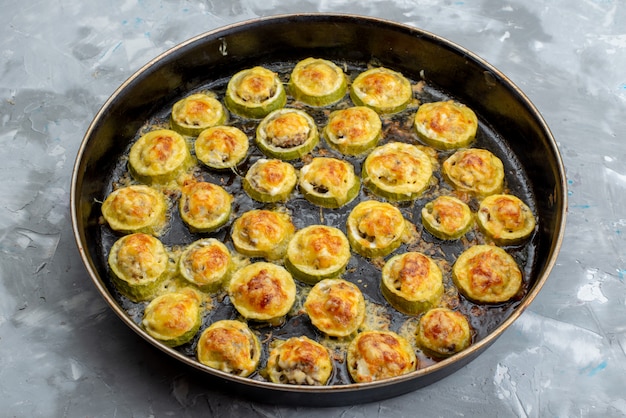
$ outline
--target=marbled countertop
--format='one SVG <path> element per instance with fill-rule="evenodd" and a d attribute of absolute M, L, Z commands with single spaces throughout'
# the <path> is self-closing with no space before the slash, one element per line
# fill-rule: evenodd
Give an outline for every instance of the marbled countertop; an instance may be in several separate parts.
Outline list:
<path fill-rule="evenodd" d="M 0 23 L 0 343 L 0 415 L 22 417 L 292 416 L 296 413 L 310 417 L 407 416 L 626 416 L 624 377 L 626 373 L 626 126 L 626 3 L 615 0 L 496 1 L 374 0 L 358 3 L 347 0 L 288 2 L 274 0 L 194 1 L 176 0 L 87 2 L 75 0 L 47 1 L 25 0 L 3 4 Z M 559 145 L 567 172 L 569 192 L 568 226 L 559 259 L 541 293 L 515 323 L 482 356 L 449 377 L 415 392 L 376 403 L 324 409 L 285 407 L 254 403 L 214 388 L 143 341 L 117 318 L 91 283 L 79 256 L 71 229 L 69 203 L 71 171 L 81 139 L 96 111 L 125 79 L 158 54 L 195 35 L 245 19 L 284 13 L 313 11 L 353 13 L 393 20 L 427 30 L 468 48 L 498 68 L 526 93 L 546 119 Z"/>

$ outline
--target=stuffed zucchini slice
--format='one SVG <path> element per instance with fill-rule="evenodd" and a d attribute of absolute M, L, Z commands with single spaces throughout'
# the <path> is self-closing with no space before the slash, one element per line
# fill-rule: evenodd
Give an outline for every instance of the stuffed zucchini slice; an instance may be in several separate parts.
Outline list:
<path fill-rule="evenodd" d="M 233 222 L 231 233 L 231 237 L 235 248 L 241 254 L 252 257 L 261 257 L 271 260 L 278 260 L 284 257 L 288 244 L 295 232 L 295 228 L 288 214 L 280 212 L 262 209 L 254 209 L 243 214 Z"/>
<path fill-rule="evenodd" d="M 147 133 L 141 136 L 132 146 L 129 153 L 129 168 L 132 175 L 139 181 L 146 184 L 166 184 L 173 181 L 193 167 L 194 162 L 186 142 L 182 135 L 174 131 L 165 129 L 159 129 Z"/>
<path fill-rule="evenodd" d="M 258 321 L 266 321 L 273 325 L 280 324 L 295 302 L 296 292 L 296 285 L 290 273 L 282 267 L 268 262 L 256 262 L 237 270 L 233 275 L 228 287 L 228 293 L 231 302 L 239 313 L 246 319 Z"/>
<path fill-rule="evenodd" d="M 134 233 L 120 238 L 113 244 L 108 257 L 108 261 L 112 274 L 112 281 L 120 292 L 135 302 L 148 300 L 152 299 L 165 279 L 169 276 L 168 270 L 169 256 L 167 251 L 161 241 L 150 235 L 142 233 Z"/>
<path fill-rule="evenodd" d="M 197 136 L 204 130 L 213 126 L 224 124 L 228 118 L 228 114 L 221 102 L 212 95 L 204 93 L 194 93 L 180 100 L 173 105 L 171 115 L 170 121 L 172 129 L 183 135 L 192 136 Z"/>
<path fill-rule="evenodd" d="M 220 320 L 210 325 L 200 336 L 197 347 L 197 357 L 202 364 L 224 372 L 243 377 L 247 377 L 257 369 L 260 360 L 261 350 L 261 345 L 257 337 L 244 322 L 233 320 Z"/>
<path fill-rule="evenodd" d="M 472 341 L 472 332 L 467 319 L 464 315 L 459 312 L 451 310 L 447 308 L 439 307 L 441 308 L 434 308 L 425 313 L 420 319 L 416 333 L 416 342 L 426 355 L 436 358 L 445 358 L 461 351 L 470 346 Z"/>
<path fill-rule="evenodd" d="M 364 257 L 372 258 L 386 256 L 395 250 L 402 244 L 406 231 L 406 221 L 398 208 L 388 203 L 371 200 L 360 202 L 350 213 L 347 220 L 347 237 L 353 250 Z"/>
<path fill-rule="evenodd" d="M 408 252 L 393 257 L 386 262 L 382 269 L 381 290 L 383 295 L 392 306 L 399 311 L 411 315 L 415 315 L 425 311 L 430 308 L 439 304 L 444 291 L 443 276 L 439 267 L 432 259 L 419 252 Z"/>
<path fill-rule="evenodd" d="M 309 284 L 313 284 L 325 278 L 337 277 L 343 272 L 351 257 L 350 246 L 348 239 L 340 229 L 334 227 L 322 225 L 311 225 L 297 231 L 289 243 L 285 261 L 285 266 L 295 278 Z"/>
<path fill-rule="evenodd" d="M 283 108 L 272 112 L 265 117 L 259 124 L 256 131 L 256 143 L 259 149 L 268 157 L 286 160 L 294 160 L 307 154 L 315 148 L 319 141 L 319 133 L 315 122 L 311 116 L 302 110 L 290 108 Z"/>
<path fill-rule="evenodd" d="M 232 126 L 214 126 L 200 132 L 195 142 L 195 151 L 197 159 L 205 165 L 211 168 L 220 170 L 234 167 L 241 163 L 246 157 L 249 147 L 249 141 L 247 136 L 244 132 L 237 128 Z"/>
<path fill-rule="evenodd" d="M 481 229 L 498 245 L 508 245 L 517 244 L 527 239 L 534 230 L 536 223 L 535 218 L 531 210 L 522 200 L 515 196 L 508 194 L 491 195 L 482 200 L 477 215 L 478 223 Z"/>
<path fill-rule="evenodd" d="M 305 336 L 290 338 L 284 341 L 275 341 L 274 347 L 270 351 L 265 372 L 271 382 L 278 383 L 300 385 L 324 385 L 328 382 L 333 370 L 332 360 L 329 351 L 323 346 L 317 342 Z"/>
<path fill-rule="evenodd" d="M 179 211 L 182 219 L 192 232 L 212 232 L 227 223 L 230 218 L 233 196 L 220 186 L 212 183 L 199 181 L 201 182 L 189 182 L 182 187 L 182 193 L 179 202 Z"/>
<path fill-rule="evenodd" d="M 519 293 L 522 283 L 522 274 L 515 260 L 502 248 L 491 245 L 475 245 L 461 253 L 455 262 L 452 269 L 452 278 L 460 293 L 470 300 L 479 303 L 500 303 L 508 301 Z"/>
<path fill-rule="evenodd" d="M 304 309 L 314 326 L 319 330 L 327 335 L 334 337 L 348 337 L 357 331 L 365 319 L 365 301 L 362 293 L 356 285 L 343 279 L 324 279 L 315 284 L 307 296 L 304 305 Z"/>
<path fill-rule="evenodd" d="M 414 371 L 417 366 L 417 359 L 412 346 L 406 339 L 391 331 L 366 331 L 358 334 L 349 345 L 347 352 L 347 368 L 353 380 L 357 383 L 364 383 L 382 380 L 402 375 Z"/>
<path fill-rule="evenodd" d="M 310 57 L 300 61 L 296 64 L 291 73 L 288 85 L 288 90 L 295 99 L 311 106 L 320 107 L 330 105 L 337 102 L 343 98 L 346 94 L 348 85 L 346 76 L 341 68 L 332 62 L 324 59 Z"/>
<path fill-rule="evenodd" d="M 201 323 L 200 296 L 193 289 L 185 289 L 178 292 L 168 293 L 158 296 L 149 303 L 145 309 L 142 324 L 143 327 L 149 335 L 168 346 L 173 347 L 179 346 L 188 342 L 197 334 Z"/>
<path fill-rule="evenodd" d="M 183 278 L 203 291 L 212 293 L 218 291 L 230 275 L 232 267 L 232 258 L 229 250 L 223 243 L 213 238 L 205 238 L 193 242 L 186 247 L 181 254 L 178 263 L 178 269 L 179 273 Z"/>
<path fill-rule="evenodd" d="M 417 146 L 405 143 L 395 142 L 390 142 L 373 150 L 366 158 L 361 173 L 364 185 L 377 195 L 387 199 L 399 201 L 411 200 L 421 195 L 430 184 L 433 172 L 433 167 L 430 157 Z"/>
<path fill-rule="evenodd" d="M 333 148 L 346 155 L 360 155 L 370 150 L 376 146 L 382 135 L 382 123 L 378 114 L 371 109 L 365 106 L 357 106 L 344 109 L 336 110 L 330 114 L 328 122 L 323 130 L 323 134 L 328 144 Z"/>
<path fill-rule="evenodd" d="M 426 230 L 436 237 L 443 240 L 455 240 L 460 238 L 472 228 L 474 217 L 469 207 L 466 203 L 455 197 L 443 195 L 427 203 L 421 210 L 421 217 L 422 223 Z"/>
<path fill-rule="evenodd" d="M 270 203 L 289 200 L 288 199 L 297 184 L 298 178 L 296 170 L 291 164 L 278 159 L 267 159 L 261 158 L 254 163 L 248 170 L 243 180 L 243 189 L 254 200 L 265 203 Z"/>
<path fill-rule="evenodd" d="M 312 204 L 328 208 L 338 208 L 345 205 L 351 201 L 357 196 L 360 189 L 360 178 L 354 173 L 354 168 L 350 162 L 328 157 L 317 157 L 312 159 L 309 163 L 303 166 L 300 171 L 299 188 L 304 197 Z"/>
<path fill-rule="evenodd" d="M 487 195 L 498 193 L 503 189 L 504 183 L 504 169 L 502 161 L 488 150 L 484 149 L 471 148 L 457 151 L 442 163 L 442 173 L 445 180 L 457 190 L 472 193 L 476 195 Z"/>
<path fill-rule="evenodd" d="M 168 206 L 166 198 L 162 193 L 155 189 L 145 185 L 133 185 L 120 188 L 108 195 L 102 205 L 102 214 L 107 224 L 114 230 L 123 233 L 143 232 L 149 234 L 158 236 L 162 232 L 166 225 L 166 215 Z"/>
<path fill-rule="evenodd" d="M 392 114 L 404 110 L 413 99 L 413 94 L 412 87 L 408 79 L 400 73 L 384 67 L 380 67 L 367 70 L 359 74 L 352 83 L 350 89 L 350 96 L 354 104 L 358 106 L 366 106 L 371 108 L 380 114 Z"/>
<path fill-rule="evenodd" d="M 460 103 L 451 100 L 447 101 L 434 102 L 422 104 L 418 109 L 414 118 L 414 126 L 419 138 L 427 144 L 435 148 L 444 150 L 469 146 L 474 139 L 478 128 L 478 120 L 472 109 Z"/>
<path fill-rule="evenodd" d="M 243 70 L 233 75 L 228 83 L 225 98 L 226 107 L 232 112 L 244 118 L 261 119 L 273 111 L 282 108 L 286 103 L 286 92 L 278 74 L 266 68 L 259 66 Z"/>

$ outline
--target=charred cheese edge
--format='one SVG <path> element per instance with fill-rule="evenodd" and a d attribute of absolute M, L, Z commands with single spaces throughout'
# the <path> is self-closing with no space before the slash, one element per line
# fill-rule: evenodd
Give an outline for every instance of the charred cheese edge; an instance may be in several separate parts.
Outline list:
<path fill-rule="evenodd" d="M 368 106 L 380 114 L 392 114 L 404 110 L 413 99 L 413 93 L 410 81 L 400 73 L 384 67 L 380 67 L 367 70 L 359 74 L 352 83 L 350 89 L 350 96 L 354 104 L 358 106 Z"/>
<path fill-rule="evenodd" d="M 238 128 L 231 126 L 214 126 L 200 132 L 194 144 L 196 156 L 200 162 L 211 168 L 218 169 L 225 169 L 234 167 L 240 163 L 246 158 L 249 147 L 249 141 L 247 135 Z"/>
<path fill-rule="evenodd" d="M 378 114 L 370 108 L 363 106 L 356 106 L 345 109 L 336 110 L 330 114 L 327 124 L 323 130 L 324 137 L 329 145 L 343 154 L 350 155 L 360 155 L 370 150 L 377 145 L 382 133 L 382 123 Z"/>
<path fill-rule="evenodd" d="M 232 268 L 232 258 L 229 249 L 220 241 L 214 238 L 204 238 L 193 242 L 186 247 L 181 254 L 178 263 L 178 269 L 181 276 L 189 282 L 197 286 L 203 291 L 212 292 L 219 290 L 222 285 L 227 279 Z"/>
<path fill-rule="evenodd" d="M 378 381 L 398 376 L 414 371 L 417 366 L 417 358 L 412 346 L 406 339 L 391 331 L 366 331 L 358 334 L 350 344 L 347 351 L 347 368 L 353 380 L 358 383 L 365 383 Z"/>
<path fill-rule="evenodd" d="M 315 157 L 307 164 L 300 169 L 299 188 L 304 197 L 312 204 L 328 208 L 338 208 L 345 205 L 351 201 L 357 196 L 360 189 L 360 178 L 355 174 L 353 165 L 347 161 L 329 157 Z"/>
<path fill-rule="evenodd" d="M 471 229 L 474 223 L 474 217 L 471 210 L 467 204 L 456 197 L 443 195 L 427 203 L 421 210 L 421 220 L 426 230 L 436 237 L 443 240 L 454 240 L 460 238 Z"/>
<path fill-rule="evenodd" d="M 517 264 L 511 255 L 501 248 L 493 245 L 475 245 L 461 253 L 455 262 L 452 269 L 452 278 L 459 291 L 470 300 L 479 303 L 499 303 L 508 301 L 518 293 L 522 284 L 522 274 Z"/>
<path fill-rule="evenodd" d="M 215 184 L 201 181 L 197 182 L 193 181 L 186 184 L 182 187 L 182 191 L 179 202 L 179 212 L 182 219 L 192 232 L 212 232 L 228 222 L 230 217 L 233 198 L 225 189 Z"/>
<path fill-rule="evenodd" d="M 204 93 L 195 93 L 183 98 L 175 103 L 172 108 L 170 121 L 172 129 L 183 135 L 193 136 L 197 136 L 204 130 L 210 127 L 225 123 L 228 117 L 227 111 L 220 101 L 212 95 Z"/>
<path fill-rule="evenodd" d="M 391 305 L 399 311 L 411 315 L 415 315 L 425 311 L 430 308 L 439 304 L 444 291 L 443 276 L 440 268 L 430 257 L 418 252 L 408 252 L 391 257 L 382 268 L 381 289 L 383 295 Z"/>
<path fill-rule="evenodd" d="M 487 197 L 481 201 L 477 214 L 478 223 L 482 230 L 498 245 L 510 245 L 520 243 L 529 237 L 535 228 L 536 223 L 535 218 L 530 208 L 520 199 L 514 195 L 506 194 L 496 194 Z"/>
<path fill-rule="evenodd" d="M 463 350 L 471 345 L 472 341 L 472 331 L 467 319 L 462 313 L 442 307 L 431 309 L 420 318 L 416 334 L 416 342 L 426 355 L 436 358 L 443 358 L 448 357 Z"/>
<path fill-rule="evenodd" d="M 113 281 L 119 291 L 133 301 L 142 301 L 151 299 L 161 284 L 168 276 L 168 264 L 169 256 L 166 249 L 159 239 L 145 233 L 134 233 L 120 238 L 114 243 L 109 253 L 108 262 L 111 269 Z"/>
<path fill-rule="evenodd" d="M 193 166 L 193 160 L 184 137 L 175 131 L 166 129 L 157 129 L 149 132 L 141 136 L 131 147 L 128 161 L 131 174 L 139 181 L 146 184 L 166 184 L 175 180 Z"/>
<path fill-rule="evenodd" d="M 352 209 L 347 220 L 347 236 L 351 246 L 354 251 L 365 257 L 375 257 L 387 255 L 396 249 L 401 245 L 405 232 L 406 226 L 406 222 L 399 209 L 389 203 L 372 200 L 367 200 L 360 203 Z"/>
<path fill-rule="evenodd" d="M 469 146 L 474 139 L 478 128 L 478 121 L 476 116 L 472 109 L 460 103 L 451 100 L 445 101 L 433 102 L 422 104 L 418 109 L 414 118 L 414 127 L 420 139 L 427 144 L 438 149 L 444 150 Z"/>
<path fill-rule="evenodd" d="M 124 233 L 142 232 L 158 236 L 163 230 L 166 225 L 167 202 L 164 195 L 157 190 L 146 185 L 132 185 L 125 187 L 119 188 L 108 195 L 102 205 L 101 211 L 104 218 L 107 223 L 113 230 Z"/>
<path fill-rule="evenodd" d="M 188 342 L 195 336 L 199 329 L 201 322 L 200 297 L 195 291 L 188 289 L 185 291 L 166 293 L 156 297 L 145 307 L 142 323 L 143 327 L 149 335 L 168 346 L 173 347 L 179 346 Z"/>
<path fill-rule="evenodd" d="M 316 123 L 310 115 L 303 110 L 291 108 L 283 108 L 272 112 L 265 117 L 257 126 L 255 140 L 258 147 L 265 155 L 271 158 L 276 158 L 284 160 L 293 160 L 301 157 L 313 150 L 319 141 L 319 134 Z"/>
<path fill-rule="evenodd" d="M 249 168 L 243 180 L 243 190 L 253 199 L 265 203 L 270 203 L 288 200 L 297 183 L 298 179 L 296 169 L 290 164 L 279 159 L 270 159 L 260 158 Z"/>
<path fill-rule="evenodd" d="M 327 335 L 334 337 L 346 337 L 356 332 L 364 321 L 365 315 L 365 301 L 362 293 L 356 285 L 343 279 L 324 279 L 315 284 L 307 296 L 304 305 L 304 309 L 314 326 L 319 330 Z"/>
<path fill-rule="evenodd" d="M 311 106 L 320 107 L 330 105 L 342 99 L 345 95 L 347 91 L 347 78 L 342 69 L 334 63 L 328 60 L 310 57 L 298 62 L 294 67 L 291 73 L 288 85 L 288 90 L 295 99 Z"/>
<path fill-rule="evenodd" d="M 271 323 L 278 322 L 288 313 L 295 301 L 296 293 L 296 285 L 290 273 L 281 266 L 267 262 L 257 262 L 248 265 L 236 271 L 233 275 L 228 287 L 228 293 L 231 302 L 239 313 L 246 319 L 261 321 L 267 321 Z"/>
<path fill-rule="evenodd" d="M 430 184 L 433 172 L 433 167 L 430 157 L 418 147 L 411 144 L 396 142 L 391 142 L 374 149 L 367 157 L 363 165 L 362 172 L 363 183 L 374 193 L 386 199 L 402 201 L 413 199 L 421 195 Z"/>
<path fill-rule="evenodd" d="M 503 190 L 504 182 L 504 168 L 501 160 L 496 156 L 486 149 L 471 148 L 459 150 L 445 160 L 442 166 L 442 173 L 445 180 L 449 183 L 457 190 L 465 192 L 473 193 L 477 195 L 487 195 L 497 193 Z"/>
<path fill-rule="evenodd" d="M 285 254 L 289 242 L 295 232 L 295 227 L 292 222 L 290 216 L 286 213 L 263 209 L 254 209 L 243 214 L 233 222 L 231 233 L 231 237 L 235 248 L 241 254 L 252 257 L 263 257 L 270 260 L 277 260 L 282 258 Z"/>
<path fill-rule="evenodd" d="M 224 100 L 227 108 L 232 112 L 242 117 L 256 119 L 261 119 L 271 112 L 284 106 L 287 99 L 285 89 L 278 75 L 274 72 L 266 68 L 259 66 L 242 70 L 232 76 L 228 83 Z"/>
<path fill-rule="evenodd" d="M 200 363 L 223 372 L 239 376 L 246 377 L 256 371 L 260 360 L 261 350 L 261 345 L 258 338 L 244 322 L 233 320 L 220 320 L 213 323 L 201 333 L 197 346 L 197 356 Z"/>
<path fill-rule="evenodd" d="M 274 347 L 270 351 L 265 372 L 270 380 L 275 383 L 315 386 L 324 385 L 327 383 L 333 371 L 333 366 L 330 354 L 327 348 L 315 341 L 305 336 L 293 337 L 283 341 L 275 341 Z"/>

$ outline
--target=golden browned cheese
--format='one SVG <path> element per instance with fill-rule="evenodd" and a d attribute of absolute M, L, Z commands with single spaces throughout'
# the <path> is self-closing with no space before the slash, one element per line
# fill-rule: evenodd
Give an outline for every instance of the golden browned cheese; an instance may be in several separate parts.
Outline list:
<path fill-rule="evenodd" d="M 360 203 L 352 210 L 348 218 L 347 225 L 348 235 L 354 250 L 366 256 L 375 255 L 384 255 L 393 250 L 399 246 L 403 237 L 406 227 L 405 221 L 399 209 L 389 203 L 372 200 L 368 200 Z"/>
<path fill-rule="evenodd" d="M 338 207 L 342 206 L 355 198 L 360 186 L 360 182 L 354 173 L 354 167 L 349 162 L 329 157 L 316 157 L 309 163 L 302 167 L 300 178 L 300 187 L 305 197 L 313 203 L 323 206 L 334 207 Z"/>
<path fill-rule="evenodd" d="M 465 214 L 464 207 L 451 200 L 445 199 L 436 199 L 433 203 L 432 211 L 434 216 L 439 222 L 442 228 L 446 231 L 455 231 L 465 226 L 464 218 Z"/>
<path fill-rule="evenodd" d="M 535 227 L 536 222 L 533 213 L 525 203 L 515 196 L 506 194 L 497 194 L 486 197 L 481 203 L 478 212 L 478 220 L 481 227 L 486 233 L 490 237 L 499 245 L 504 245 L 517 243 L 529 237 Z"/>
<path fill-rule="evenodd" d="M 328 94 L 329 90 L 336 88 L 338 81 L 343 75 L 334 68 L 325 60 L 310 60 L 300 67 L 298 71 L 292 74 L 299 88 L 309 95 L 320 96 L 324 94 Z"/>
<path fill-rule="evenodd" d="M 175 131 L 163 129 L 148 132 L 140 137 L 137 141 L 131 148 L 129 155 L 129 164 L 133 173 L 139 180 L 147 182 L 165 183 L 172 180 L 175 180 L 178 175 L 183 173 L 191 164 L 192 159 L 185 141 L 183 137 Z"/>
<path fill-rule="evenodd" d="M 184 292 L 167 293 L 152 300 L 145 309 L 144 316 L 142 324 L 148 333 L 155 338 L 169 345 L 176 346 L 188 341 L 193 335 L 189 334 L 198 329 L 200 320 L 200 303 L 199 296 L 193 291 L 188 291 Z"/>
<path fill-rule="evenodd" d="M 197 93 L 188 96 L 175 103 L 172 109 L 172 120 L 176 130 L 177 126 L 184 129 L 181 133 L 185 134 L 184 128 L 195 128 L 202 129 L 215 125 L 226 118 L 222 104 L 215 98 L 207 94 L 201 93 Z"/>
<path fill-rule="evenodd" d="M 118 231 L 127 232 L 144 232 L 158 235 L 164 227 L 166 222 L 166 202 L 164 196 L 156 190 L 144 185 L 133 185 L 121 188 L 114 191 L 104 200 L 102 207 L 102 213 L 105 219 L 111 228 Z"/>
<path fill-rule="evenodd" d="M 231 236 L 236 249 L 246 255 L 257 256 L 262 256 L 271 259 L 279 258 L 283 256 L 288 242 L 293 235 L 295 228 L 288 214 L 268 210 L 258 209 L 246 212 L 236 220 L 233 225 Z"/>
<path fill-rule="evenodd" d="M 221 187 L 212 183 L 206 182 L 191 182 L 182 186 L 182 194 L 180 198 L 180 213 L 183 220 L 190 226 L 199 230 L 211 230 L 223 224 L 227 221 L 230 214 L 233 197 Z"/>
<path fill-rule="evenodd" d="M 420 292 L 424 286 L 427 278 L 432 274 L 431 269 L 431 262 L 429 258 L 419 253 L 412 253 L 408 256 L 402 258 L 400 262 L 393 265 L 390 272 L 395 279 L 396 287 L 401 293 L 409 295 L 414 295 Z"/>
<path fill-rule="evenodd" d="M 301 114 L 296 112 L 282 112 L 270 120 L 265 126 L 267 142 L 274 146 L 281 148 L 289 148 L 301 145 L 308 140 L 311 129 L 308 119 Z"/>
<path fill-rule="evenodd" d="M 328 350 L 320 344 L 304 336 L 299 337 L 293 337 L 283 342 L 277 344 L 270 352 L 267 365 L 267 373 L 271 381 L 275 383 L 280 383 L 306 385 L 324 385 L 328 380 L 332 372 L 332 362 Z"/>
<path fill-rule="evenodd" d="M 260 103 L 274 96 L 277 88 L 275 82 L 275 74 L 269 70 L 259 67 L 255 67 L 241 78 L 235 90 L 238 97 L 244 101 L 255 103 Z"/>
<path fill-rule="evenodd" d="M 394 113 L 405 108 L 412 97 L 412 91 L 410 82 L 400 73 L 381 67 L 368 70 L 358 75 L 353 82 L 351 96 L 357 105 L 363 104 L 371 107 L 379 113 Z"/>
<path fill-rule="evenodd" d="M 266 159 L 260 159 L 248 172 L 250 175 L 249 180 L 252 185 L 259 190 L 265 192 L 270 193 L 275 190 L 281 190 L 284 182 L 290 178 L 293 171 L 291 165 L 278 159 L 264 160 Z"/>
<path fill-rule="evenodd" d="M 119 246 L 116 256 L 117 262 L 117 267 L 124 280 L 130 283 L 137 282 L 160 276 L 166 269 L 167 256 L 160 242 L 153 237 L 146 234 L 138 233 L 130 235 L 124 237 L 123 245 Z"/>
<path fill-rule="evenodd" d="M 327 335 L 341 337 L 349 335 L 356 331 L 363 322 L 365 315 L 365 305 L 364 298 L 359 288 L 353 283 L 340 279 L 326 279 L 317 283 L 308 294 L 304 307 L 314 326 Z"/>
<path fill-rule="evenodd" d="M 332 231 L 325 227 L 315 227 L 306 231 L 308 233 L 300 237 L 301 261 L 305 264 L 320 269 L 325 269 L 333 265 L 337 264 L 337 257 L 343 254 L 347 240 L 343 239 Z"/>
<path fill-rule="evenodd" d="M 457 189 L 484 195 L 496 193 L 503 189 L 504 173 L 503 165 L 500 159 L 487 150 L 473 148 L 458 151 L 446 160 L 443 164 L 443 173 L 447 180 Z"/>
<path fill-rule="evenodd" d="M 469 324 L 465 316 L 459 312 L 444 308 L 436 308 L 428 311 L 420 320 L 416 336 L 418 344 L 425 350 L 427 354 L 436 357 L 445 357 L 461 351 L 470 345 L 472 336 Z"/>
<path fill-rule="evenodd" d="M 418 134 L 423 141 L 430 145 L 440 149 L 447 149 L 465 147 L 469 145 L 475 137 L 478 126 L 477 118 L 474 112 L 469 108 L 463 104 L 452 101 L 441 101 L 437 102 L 426 103 L 420 106 L 414 118 L 415 126 Z"/>
<path fill-rule="evenodd" d="M 348 368 L 353 379 L 359 383 L 376 381 L 402 375 L 415 370 L 417 365 L 417 360 L 412 347 L 404 338 L 392 332 L 378 331 L 361 332 L 352 342 L 348 350 Z"/>
<path fill-rule="evenodd" d="M 325 129 L 326 138 L 330 144 L 336 146 L 341 152 L 354 155 L 364 151 L 374 146 L 377 142 L 381 132 L 382 124 L 380 118 L 376 112 L 369 108 L 364 106 L 359 106 L 335 111 L 330 115 L 328 124 Z"/>
<path fill-rule="evenodd" d="M 183 252 L 180 257 L 179 266 L 180 272 L 183 277 L 192 283 L 204 289 L 211 291 L 217 289 L 229 271 L 231 263 L 231 256 L 227 247 L 221 242 L 213 238 L 207 238 L 198 240 L 189 245 Z"/>
<path fill-rule="evenodd" d="M 195 142 L 195 148 L 196 154 L 199 160 L 210 167 L 219 168 L 231 167 L 235 165 L 245 158 L 249 147 L 248 138 L 244 132 L 233 126 L 216 126 L 204 130 L 199 135 Z"/>
<path fill-rule="evenodd" d="M 221 320 L 210 325 L 202 334 L 198 342 L 197 352 L 199 361 L 208 366 L 229 373 L 240 376 L 247 376 L 256 370 L 260 357 L 260 344 L 257 338 L 244 322 L 232 320 Z"/>

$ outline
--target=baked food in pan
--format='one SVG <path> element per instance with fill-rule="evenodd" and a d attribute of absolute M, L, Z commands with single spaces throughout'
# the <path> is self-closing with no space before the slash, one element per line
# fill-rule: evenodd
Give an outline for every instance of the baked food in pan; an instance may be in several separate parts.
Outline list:
<path fill-rule="evenodd" d="M 284 341 L 275 341 L 274 346 L 270 351 L 265 372 L 271 382 L 280 383 L 303 385 L 325 385 L 329 379 L 333 370 L 333 365 L 329 351 L 319 343 L 305 336 L 299 337 L 292 337 Z"/>
<path fill-rule="evenodd" d="M 295 227 L 292 222 L 290 216 L 286 213 L 272 210 L 262 209 L 254 209 L 244 213 L 233 222 L 231 232 L 231 236 L 235 249 L 242 254 L 252 257 L 263 257 L 269 260 L 274 260 L 281 259 L 287 250 L 287 246 L 295 231 Z"/>
<path fill-rule="evenodd" d="M 205 92 L 200 92 L 186 96 L 175 103 L 172 108 L 170 121 L 171 120 L 172 129 L 183 135 L 193 136 L 197 136 L 204 130 L 210 127 L 225 123 L 228 118 L 228 114 L 223 104 L 216 98 L 214 94 L 209 94 Z"/>
<path fill-rule="evenodd" d="M 191 289 L 185 289 L 180 291 L 162 294 L 151 300 L 149 304 L 145 307 L 142 323 L 143 327 L 149 335 L 171 347 L 179 346 L 192 340 L 198 331 L 201 323 L 200 295 Z"/>
<path fill-rule="evenodd" d="M 347 92 L 348 86 L 347 78 L 342 69 L 337 65 L 331 61 L 319 58 L 310 57 L 300 61 L 296 64 L 291 72 L 288 87 L 288 91 L 295 99 L 312 106 L 327 106 L 337 102 L 343 98 Z"/>
<path fill-rule="evenodd" d="M 101 211 L 104 218 L 107 223 L 112 229 L 121 233 L 125 233 L 142 232 L 158 236 L 162 232 L 166 225 L 166 215 L 168 206 L 165 196 L 159 191 L 151 187 L 144 185 L 130 185 L 130 186 L 118 188 L 108 195 L 102 205 Z"/>
<path fill-rule="evenodd" d="M 445 358 L 457 353 L 470 346 L 472 341 L 472 331 L 467 319 L 464 315 L 457 311 L 442 307 L 430 309 L 420 319 L 416 335 L 416 340 L 421 349 L 425 351 L 428 355 L 438 358 Z"/>
<path fill-rule="evenodd" d="M 249 147 L 249 141 L 247 135 L 236 126 L 212 126 L 201 131 L 195 141 L 194 144 L 195 153 L 198 160 L 207 166 L 214 169 L 228 169 L 236 166 L 246 158 Z"/>
<path fill-rule="evenodd" d="M 304 309 L 314 326 L 319 330 L 327 335 L 334 337 L 348 337 L 357 331 L 365 319 L 365 301 L 362 292 L 354 283 L 341 279 L 324 279 L 316 283 L 308 294 L 304 304 Z"/>

